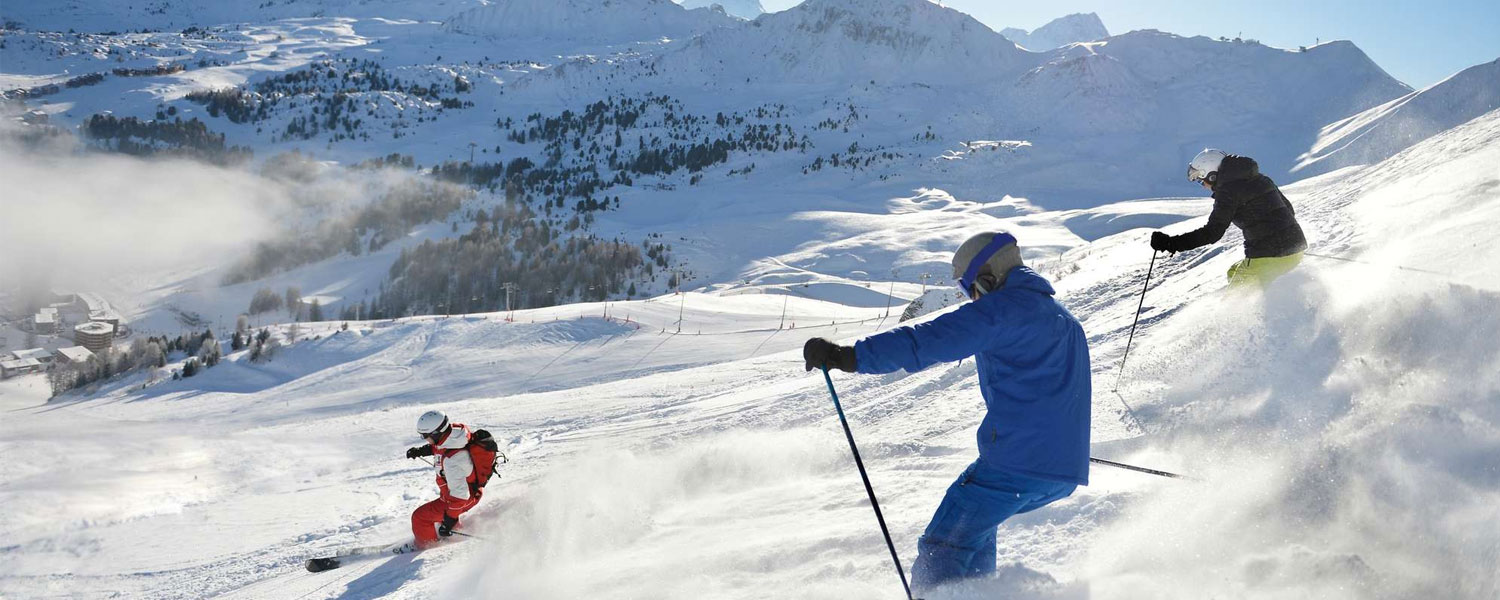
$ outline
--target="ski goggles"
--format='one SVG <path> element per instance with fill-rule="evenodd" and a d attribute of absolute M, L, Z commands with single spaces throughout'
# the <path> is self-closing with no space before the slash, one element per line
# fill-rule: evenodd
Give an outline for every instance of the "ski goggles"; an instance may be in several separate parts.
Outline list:
<path fill-rule="evenodd" d="M 420 437 L 434 444 L 441 444 L 451 434 L 452 428 L 449 422 L 445 419 L 435 431 L 424 433 L 419 432 Z"/>
<path fill-rule="evenodd" d="M 1211 173 L 1202 171 L 1195 167 L 1190 166 L 1187 172 L 1187 177 L 1189 181 L 1200 184 L 1204 183 Z"/>
<path fill-rule="evenodd" d="M 997 233 L 994 238 L 979 251 L 971 260 L 965 272 L 958 281 L 958 285 L 965 294 L 969 293 L 976 280 L 983 265 L 1001 249 L 1008 245 L 1017 244 L 1016 240 L 1010 233 Z"/>

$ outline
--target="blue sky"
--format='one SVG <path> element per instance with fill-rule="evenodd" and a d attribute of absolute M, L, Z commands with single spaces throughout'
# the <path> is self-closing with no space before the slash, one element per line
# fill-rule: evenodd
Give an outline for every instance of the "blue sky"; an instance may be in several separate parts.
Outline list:
<path fill-rule="evenodd" d="M 998 0 L 944 0 L 943 4 L 974 16 L 996 31 L 1010 26 L 1031 30 L 1056 17 L 1075 12 L 1096 12 L 1113 34 L 1139 29 L 1156 29 L 1182 35 L 1238 36 L 1255 39 L 1272 46 L 1290 48 L 1336 39 L 1350 39 L 1393 76 L 1420 90 L 1464 68 L 1500 58 L 1500 0 L 1435 0 L 1431 1 L 1349 0 L 1261 0 L 1250 2 L 1210 2 L 1202 0 L 1049 0 L 1045 2 Z M 760 0 L 767 11 L 785 10 L 801 0 Z"/>

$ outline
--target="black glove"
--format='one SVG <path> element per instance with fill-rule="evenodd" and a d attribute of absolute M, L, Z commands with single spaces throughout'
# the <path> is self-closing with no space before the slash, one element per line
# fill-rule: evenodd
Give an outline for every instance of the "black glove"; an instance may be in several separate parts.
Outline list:
<path fill-rule="evenodd" d="M 805 344 L 803 349 L 806 370 L 810 371 L 816 368 L 823 368 L 838 369 L 848 372 L 857 372 L 855 351 L 854 347 L 840 346 L 822 338 L 811 338 Z"/>
<path fill-rule="evenodd" d="M 1151 242 L 1151 246 L 1154 251 L 1164 251 L 1175 254 L 1176 250 L 1172 237 L 1160 231 L 1157 231 L 1152 233 Z"/>
<path fill-rule="evenodd" d="M 406 457 L 410 459 L 427 456 L 432 456 L 434 453 L 431 444 L 409 448 L 406 452 Z"/>
<path fill-rule="evenodd" d="M 459 521 L 456 517 L 445 515 L 437 531 L 440 537 L 449 537 L 453 534 L 453 530 Z"/>

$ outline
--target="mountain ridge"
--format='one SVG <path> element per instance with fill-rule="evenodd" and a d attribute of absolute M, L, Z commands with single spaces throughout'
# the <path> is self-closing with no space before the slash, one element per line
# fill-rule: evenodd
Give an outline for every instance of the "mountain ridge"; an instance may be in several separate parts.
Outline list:
<path fill-rule="evenodd" d="M 808 0 L 788 10 L 767 14 L 741 27 L 724 28 L 707 33 L 685 47 L 657 58 L 658 69 L 665 72 L 696 71 L 707 74 L 738 70 L 734 75 L 751 83 L 771 81 L 816 82 L 888 81 L 906 79 L 935 83 L 964 79 L 1000 77 L 1030 62 L 1021 50 L 969 15 L 922 0 Z"/>
<path fill-rule="evenodd" d="M 1471 120 L 1500 107 L 1500 59 L 1469 67 L 1433 85 L 1325 126 L 1308 152 L 1300 157 L 1292 171 L 1304 176 L 1320 174 L 1351 165 L 1377 162 L 1443 131 Z"/>
<path fill-rule="evenodd" d="M 1096 13 L 1075 13 L 1057 18 L 1030 32 L 1014 27 L 1002 29 L 999 33 L 1027 50 L 1038 52 L 1044 52 L 1073 43 L 1093 41 L 1109 37 L 1110 33 Z"/>
<path fill-rule="evenodd" d="M 682 0 L 681 5 L 685 8 L 691 9 L 708 8 L 718 5 L 729 15 L 748 20 L 753 20 L 766 12 L 759 0 Z"/>
<path fill-rule="evenodd" d="M 736 25 L 740 21 L 721 12 L 701 9 L 691 10 L 670 0 L 500 0 L 456 14 L 444 21 L 444 29 L 451 32 L 505 40 L 543 40 L 553 43 L 568 41 L 591 44 L 651 41 L 663 38 L 691 37 L 717 27 Z"/>

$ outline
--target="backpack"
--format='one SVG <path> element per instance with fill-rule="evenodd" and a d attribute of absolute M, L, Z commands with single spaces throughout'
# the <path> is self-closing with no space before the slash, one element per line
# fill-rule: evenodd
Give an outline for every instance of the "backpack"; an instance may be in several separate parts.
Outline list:
<path fill-rule="evenodd" d="M 477 490 L 483 488 L 494 473 L 498 460 L 505 456 L 499 452 L 498 444 L 490 433 L 483 429 L 473 431 L 465 448 L 470 454 L 474 468 L 475 482 L 471 485 Z"/>

